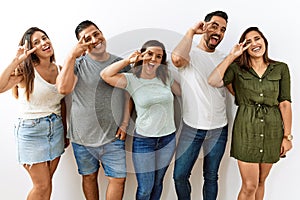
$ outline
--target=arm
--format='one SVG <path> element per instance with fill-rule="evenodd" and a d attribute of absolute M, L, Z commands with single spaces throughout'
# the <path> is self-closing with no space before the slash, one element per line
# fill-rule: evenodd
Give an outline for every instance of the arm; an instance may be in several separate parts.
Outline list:
<path fill-rule="evenodd" d="M 72 92 L 77 82 L 77 77 L 74 72 L 74 68 L 76 59 L 77 58 L 84 54 L 86 50 L 90 49 L 91 42 L 84 43 L 84 37 L 80 37 L 79 41 L 75 47 L 72 50 L 66 59 L 63 67 L 56 79 L 56 86 L 59 93 L 64 94 L 68 94 Z"/>
<path fill-rule="evenodd" d="M 171 87 L 172 92 L 177 96 L 181 96 L 181 89 L 180 84 L 176 81 L 174 79 L 174 81 Z"/>
<path fill-rule="evenodd" d="M 124 104 L 123 119 L 121 124 L 118 130 L 117 129 L 116 137 L 119 138 L 121 139 L 119 140 L 125 140 L 126 136 L 127 128 L 129 124 L 130 118 L 131 120 L 131 115 L 133 110 L 134 104 L 132 99 L 131 98 L 129 93 L 127 92 L 124 93 L 125 99 Z"/>
<path fill-rule="evenodd" d="M 61 102 L 61 114 L 62 120 L 64 131 L 64 142 L 65 146 L 63 147 L 67 148 L 69 145 L 69 139 L 67 137 L 67 113 L 65 99 L 62 99 Z"/>
<path fill-rule="evenodd" d="M 193 38 L 193 37 L 195 33 L 193 29 L 191 29 L 193 28 L 189 29 L 183 38 L 177 46 L 176 46 L 171 55 L 171 59 L 175 67 L 176 66 L 178 68 L 186 66 L 189 63 L 190 59 L 189 53 L 191 49 Z"/>
<path fill-rule="evenodd" d="M 183 38 L 175 48 L 172 53 L 171 56 L 172 61 L 174 65 L 174 66 L 178 67 L 178 68 L 187 66 L 188 65 L 190 61 L 190 57 L 189 54 L 192 46 L 193 38 L 195 34 L 201 34 L 205 33 L 208 29 L 209 25 L 213 23 L 214 22 L 204 22 L 200 21 L 187 31 L 184 37 Z"/>
<path fill-rule="evenodd" d="M 124 74 L 118 72 L 130 64 L 139 61 L 139 59 L 142 59 L 142 54 L 138 52 L 133 52 L 129 57 L 129 58 L 118 61 L 113 63 L 107 67 L 103 69 L 100 73 L 101 78 L 106 82 L 112 86 L 125 89 L 124 88 L 127 86 L 127 80 Z"/>
<path fill-rule="evenodd" d="M 226 71 L 226 70 L 232 62 L 242 54 L 245 50 L 249 48 L 251 44 L 249 44 L 246 46 L 244 46 L 246 42 L 246 40 L 243 42 L 235 45 L 229 54 L 212 72 L 208 78 L 208 84 L 214 87 L 222 87 L 223 85 L 223 78 Z"/>
<path fill-rule="evenodd" d="M 21 66 L 23 61 L 32 53 L 36 50 L 36 47 L 32 48 L 33 49 L 28 50 L 28 41 L 26 40 L 24 45 L 19 47 L 17 53 L 15 57 L 12 61 L 4 70 L 0 75 L 0 93 L 4 92 L 10 89 L 14 86 L 18 84 L 23 81 L 24 77 L 23 76 L 23 67 Z"/>
<path fill-rule="evenodd" d="M 280 102 L 279 107 L 281 114 L 283 122 L 284 128 L 284 136 L 291 134 L 292 119 L 292 115 L 291 104 L 290 102 L 286 100 L 287 101 Z M 282 142 L 281 149 L 281 156 L 285 155 L 287 151 L 289 151 L 292 147 L 292 142 L 286 139 L 286 137 L 284 137 Z"/>

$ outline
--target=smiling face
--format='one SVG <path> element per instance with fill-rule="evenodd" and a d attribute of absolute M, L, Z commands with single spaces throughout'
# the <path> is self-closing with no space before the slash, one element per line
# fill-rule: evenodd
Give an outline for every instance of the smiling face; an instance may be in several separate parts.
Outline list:
<path fill-rule="evenodd" d="M 265 42 L 262 36 L 256 31 L 249 31 L 245 36 L 246 43 L 245 45 L 251 44 L 249 48 L 248 47 L 247 51 L 251 58 L 252 57 L 258 58 L 259 57 L 263 57 L 266 51 L 266 47 Z"/>
<path fill-rule="evenodd" d="M 142 70 L 141 75 L 142 78 L 151 79 L 156 77 L 156 72 L 157 68 L 161 65 L 163 56 L 164 53 L 162 48 L 161 47 L 153 46 L 149 46 L 151 47 L 147 47 L 145 55 L 143 57 L 143 66 Z"/>
<path fill-rule="evenodd" d="M 206 33 L 204 34 L 202 39 L 204 40 L 202 48 L 205 50 L 210 52 L 214 51 L 216 47 L 217 47 L 224 37 L 225 31 L 226 31 L 227 23 L 225 19 L 221 17 L 217 16 L 213 16 L 210 21 L 213 23 L 209 25 Z"/>
<path fill-rule="evenodd" d="M 98 28 L 93 25 L 91 25 L 79 32 L 79 37 L 85 36 L 84 37 L 84 41 L 87 42 L 92 42 L 91 48 L 89 49 L 89 53 L 105 53 L 106 51 L 106 41 L 102 33 Z"/>
<path fill-rule="evenodd" d="M 47 58 L 53 56 L 54 52 L 53 47 L 52 49 L 52 44 L 50 40 L 44 33 L 40 31 L 37 31 L 33 33 L 31 37 L 31 46 L 37 48 L 35 52 L 36 55 L 41 58 Z"/>

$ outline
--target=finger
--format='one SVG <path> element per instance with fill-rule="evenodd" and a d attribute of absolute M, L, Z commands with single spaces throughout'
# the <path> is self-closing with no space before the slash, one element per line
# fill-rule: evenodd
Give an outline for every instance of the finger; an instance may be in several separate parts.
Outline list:
<path fill-rule="evenodd" d="M 85 41 L 85 37 L 84 34 L 81 38 L 80 36 L 78 43 L 83 44 Z"/>
<path fill-rule="evenodd" d="M 37 47 L 33 47 L 33 48 L 27 51 L 27 55 L 29 55 L 35 51 L 36 51 Z"/>
<path fill-rule="evenodd" d="M 126 132 L 121 131 L 123 132 L 121 133 L 119 139 L 121 140 L 125 140 L 126 138 Z"/>
<path fill-rule="evenodd" d="M 23 46 L 26 51 L 28 48 L 28 40 L 25 40 L 24 45 Z"/>
<path fill-rule="evenodd" d="M 148 53 L 150 52 L 150 50 L 146 50 L 148 51 L 145 51 L 139 55 L 142 57 Z"/>

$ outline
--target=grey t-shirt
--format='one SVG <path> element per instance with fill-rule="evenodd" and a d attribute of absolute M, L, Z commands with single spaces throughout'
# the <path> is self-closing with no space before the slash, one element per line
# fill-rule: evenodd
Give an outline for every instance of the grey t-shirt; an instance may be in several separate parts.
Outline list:
<path fill-rule="evenodd" d="M 100 146 L 115 140 L 115 135 L 118 128 L 118 124 L 122 121 L 124 104 L 124 90 L 112 87 L 103 81 L 100 76 L 100 71 L 107 66 L 121 59 L 121 58 L 110 54 L 110 58 L 106 61 L 102 62 L 96 61 L 90 58 L 88 54 L 77 59 L 75 65 L 75 73 L 78 78 L 78 80 L 74 90 L 69 96 L 70 106 L 68 106 L 70 111 L 69 116 L 69 125 L 68 134 L 71 141 L 78 144 L 95 147 Z M 129 66 L 122 71 L 127 71 L 131 68 Z"/>

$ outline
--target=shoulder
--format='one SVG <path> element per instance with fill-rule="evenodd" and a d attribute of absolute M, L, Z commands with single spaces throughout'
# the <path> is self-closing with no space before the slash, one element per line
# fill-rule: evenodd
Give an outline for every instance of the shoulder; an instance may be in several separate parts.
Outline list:
<path fill-rule="evenodd" d="M 276 62 L 270 63 L 270 66 L 272 69 L 278 71 L 276 70 L 283 71 L 288 71 L 289 69 L 288 65 L 287 64 L 287 63 L 279 61 L 274 61 Z"/>

